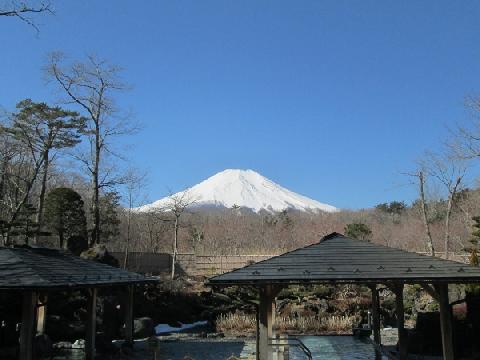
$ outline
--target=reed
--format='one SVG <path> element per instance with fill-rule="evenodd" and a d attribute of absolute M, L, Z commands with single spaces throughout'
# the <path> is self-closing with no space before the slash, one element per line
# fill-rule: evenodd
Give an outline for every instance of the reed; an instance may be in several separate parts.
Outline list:
<path fill-rule="evenodd" d="M 275 328 L 281 332 L 291 332 L 307 334 L 336 333 L 341 334 L 351 333 L 352 327 L 356 320 L 355 316 L 348 316 L 328 315 L 326 316 L 289 316 L 277 317 L 275 323 Z M 217 317 L 216 324 L 217 330 L 229 334 L 235 335 L 242 334 L 254 334 L 256 327 L 256 320 L 254 314 L 246 314 L 242 312 L 234 312 L 236 313 L 222 314 Z"/>

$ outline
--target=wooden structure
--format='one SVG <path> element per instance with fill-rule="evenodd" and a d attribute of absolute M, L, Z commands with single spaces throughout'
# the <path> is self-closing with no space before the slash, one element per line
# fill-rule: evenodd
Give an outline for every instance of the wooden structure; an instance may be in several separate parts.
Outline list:
<path fill-rule="evenodd" d="M 126 308 L 124 312 L 125 319 L 126 341 L 133 344 L 133 285 L 152 281 L 141 275 L 75 256 L 65 251 L 42 248 L 18 247 L 15 248 L 0 248 L 0 291 L 7 292 L 14 292 L 22 294 L 23 299 L 20 338 L 20 360 L 30 360 L 34 358 L 33 340 L 37 332 L 43 332 L 45 325 L 46 299 L 48 294 L 54 291 L 80 289 L 86 290 L 88 294 L 88 303 L 87 307 L 88 317 L 86 326 L 85 353 L 87 360 L 95 359 L 96 313 L 97 289 L 104 287 L 126 287 Z"/>
<path fill-rule="evenodd" d="M 421 284 L 440 304 L 442 338 L 444 360 L 454 360 L 451 315 L 448 296 L 448 283 L 471 283 L 480 282 L 480 268 L 437 258 L 404 251 L 346 237 L 337 233 L 332 233 L 315 244 L 257 263 L 209 279 L 208 284 L 212 286 L 248 285 L 259 288 L 260 300 L 257 339 L 257 360 L 268 360 L 272 359 L 272 351 L 268 344 L 273 335 L 275 296 L 281 288 L 293 284 L 366 284 L 372 289 L 374 340 L 380 347 L 380 330 L 379 301 L 377 285 L 382 284 L 391 289 L 396 295 L 396 308 L 398 323 L 399 357 L 403 360 L 407 357 L 406 333 L 404 327 L 403 289 L 405 284 Z"/>

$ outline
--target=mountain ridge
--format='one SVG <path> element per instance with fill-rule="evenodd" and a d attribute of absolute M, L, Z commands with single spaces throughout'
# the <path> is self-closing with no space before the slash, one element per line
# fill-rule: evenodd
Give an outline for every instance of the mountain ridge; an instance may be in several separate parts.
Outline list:
<path fill-rule="evenodd" d="M 270 212 L 277 212 L 289 209 L 316 212 L 320 211 L 329 212 L 335 212 L 339 210 L 331 205 L 325 204 L 289 190 L 272 181 L 253 170 L 226 169 L 187 189 L 138 208 L 137 211 L 144 212 L 168 208 L 174 199 L 184 198 L 188 202 L 193 201 L 192 208 L 211 207 L 221 207 L 230 208 L 234 206 L 250 209 L 257 213 L 263 210 Z"/>

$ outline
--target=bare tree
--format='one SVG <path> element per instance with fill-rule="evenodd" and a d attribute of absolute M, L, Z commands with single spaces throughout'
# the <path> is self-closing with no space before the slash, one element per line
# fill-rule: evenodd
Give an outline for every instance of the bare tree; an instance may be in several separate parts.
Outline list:
<path fill-rule="evenodd" d="M 480 96 L 471 96 L 466 98 L 466 107 L 470 110 L 471 120 L 469 126 L 459 126 L 454 130 L 451 139 L 448 143 L 450 150 L 456 158 L 464 160 L 470 160 L 480 158 Z"/>
<path fill-rule="evenodd" d="M 167 203 L 159 209 L 159 213 L 163 215 L 166 213 L 172 214 L 173 220 L 166 219 L 163 221 L 169 221 L 173 222 L 173 234 L 172 255 L 171 274 L 171 278 L 173 281 L 175 274 L 177 257 L 178 253 L 178 236 L 180 225 L 180 217 L 184 214 L 188 207 L 194 204 L 197 200 L 192 198 L 188 190 L 186 190 L 175 194 L 171 194 L 168 199 Z"/>
<path fill-rule="evenodd" d="M 440 155 L 428 154 L 427 156 L 429 165 L 427 169 L 431 176 L 437 179 L 444 187 L 447 193 L 446 211 L 445 218 L 444 244 L 445 258 L 449 259 L 450 243 L 450 224 L 453 207 L 456 202 L 458 193 L 462 188 L 467 169 L 466 163 L 461 160 L 456 159 L 447 154 Z"/>
<path fill-rule="evenodd" d="M 94 56 L 88 56 L 84 62 L 76 62 L 65 66 L 65 57 L 59 53 L 55 53 L 50 56 L 50 61 L 46 68 L 48 74 L 52 77 L 67 96 L 66 103 L 77 105 L 83 112 L 87 119 L 87 129 L 85 133 L 90 145 L 87 154 L 80 154 L 76 157 L 85 167 L 92 177 L 92 205 L 93 223 L 92 227 L 90 245 L 98 244 L 101 239 L 99 199 L 101 188 L 114 184 L 109 173 L 102 166 L 107 155 L 116 155 L 112 147 L 111 138 L 131 133 L 136 130 L 136 126 L 132 125 L 127 117 L 121 117 L 115 103 L 114 94 L 126 90 L 127 86 L 120 80 L 120 68 Z"/>
<path fill-rule="evenodd" d="M 126 269 L 128 265 L 130 244 L 131 240 L 132 220 L 132 212 L 133 208 L 141 205 L 145 201 L 142 201 L 142 190 L 145 186 L 146 182 L 146 174 L 138 170 L 139 169 L 129 168 L 124 176 L 123 182 L 125 190 L 124 195 L 126 199 L 128 207 L 127 210 L 127 224 L 125 244 L 124 253 L 125 254 L 123 267 Z"/>
<path fill-rule="evenodd" d="M 0 5 L 0 16 L 10 17 L 14 17 L 19 19 L 29 25 L 33 27 L 38 33 L 39 29 L 34 19 L 34 16 L 42 13 L 46 13 L 53 14 L 53 9 L 50 2 L 29 3 L 25 1 L 19 1 L 12 0 L 10 1 L 3 1 Z"/>
<path fill-rule="evenodd" d="M 428 218 L 428 206 L 425 193 L 425 185 L 426 183 L 425 170 L 423 166 L 420 166 L 417 172 L 410 173 L 405 174 L 415 179 L 415 183 L 418 187 L 421 212 L 422 220 L 426 237 L 426 247 L 431 256 L 435 256 L 435 249 L 433 243 L 432 235 Z"/>

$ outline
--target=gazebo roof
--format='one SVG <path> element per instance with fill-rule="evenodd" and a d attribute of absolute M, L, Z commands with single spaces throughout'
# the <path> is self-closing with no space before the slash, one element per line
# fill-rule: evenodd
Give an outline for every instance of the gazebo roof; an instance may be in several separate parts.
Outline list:
<path fill-rule="evenodd" d="M 43 290 L 63 288 L 90 288 L 106 286 L 125 285 L 152 281 L 141 275 L 100 263 L 78 257 L 66 251 L 43 248 L 21 247 L 17 248 L 0 248 L 0 290 L 29 289 L 39 289 Z"/>
<path fill-rule="evenodd" d="M 429 282 L 460 283 L 480 282 L 480 268 L 453 261 L 418 254 L 354 239 L 349 238 L 337 233 L 333 233 L 324 237 L 317 243 L 217 276 L 210 278 L 208 284 L 215 285 L 259 284 L 302 283 L 308 282 L 317 283 L 340 282 L 347 283 L 385 283 L 391 281 L 406 283 L 425 283 Z"/>

